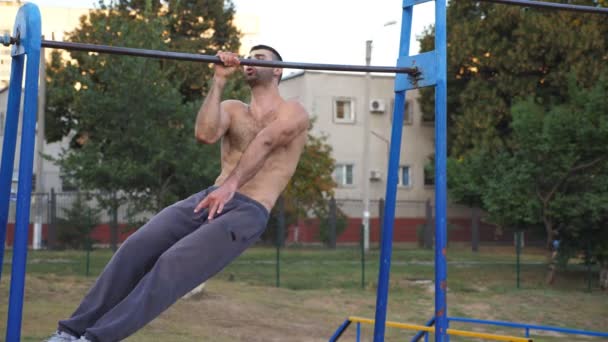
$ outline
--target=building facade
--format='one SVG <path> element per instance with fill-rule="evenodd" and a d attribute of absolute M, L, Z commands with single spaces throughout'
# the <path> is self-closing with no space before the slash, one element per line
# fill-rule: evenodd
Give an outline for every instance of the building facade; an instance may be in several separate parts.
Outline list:
<path fill-rule="evenodd" d="M 312 117 L 314 122 L 312 133 L 316 135 L 326 135 L 333 150 L 333 156 L 336 161 L 335 179 L 338 185 L 336 192 L 336 200 L 359 200 L 363 198 L 364 182 L 369 182 L 370 199 L 377 200 L 385 196 L 387 168 L 394 102 L 394 76 L 378 75 L 371 75 L 369 101 L 365 102 L 366 77 L 362 74 L 355 74 L 309 71 L 305 71 L 285 77 L 280 84 L 281 94 L 288 99 L 295 99 L 302 103 Z M 417 99 L 419 92 L 416 90 L 407 92 L 404 114 L 397 201 L 422 201 L 433 200 L 434 193 L 432 179 L 425 170 L 434 154 L 434 123 L 424 121 Z M 369 131 L 369 174 L 364 174 L 364 133 Z M 364 115 L 368 118 L 369 130 L 365 128 Z"/>

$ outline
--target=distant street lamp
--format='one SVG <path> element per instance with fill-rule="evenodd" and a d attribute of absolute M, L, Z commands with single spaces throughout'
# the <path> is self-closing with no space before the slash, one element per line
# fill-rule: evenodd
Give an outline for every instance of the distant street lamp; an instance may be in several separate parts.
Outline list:
<path fill-rule="evenodd" d="M 369 251 L 370 230 L 370 211 L 369 206 L 370 198 L 370 156 L 370 113 L 369 107 L 371 87 L 371 73 L 366 71 L 365 93 L 364 97 L 363 124 L 364 127 L 363 140 L 364 147 L 362 160 L 363 166 L 363 175 L 362 179 L 363 191 L 363 214 L 362 220 L 364 237 L 363 238 L 363 247 L 365 252 Z M 366 40 L 366 53 L 365 58 L 367 67 L 371 65 L 372 45 L 373 40 Z M 384 23 L 383 27 L 391 26 L 397 23 L 396 19 Z"/>

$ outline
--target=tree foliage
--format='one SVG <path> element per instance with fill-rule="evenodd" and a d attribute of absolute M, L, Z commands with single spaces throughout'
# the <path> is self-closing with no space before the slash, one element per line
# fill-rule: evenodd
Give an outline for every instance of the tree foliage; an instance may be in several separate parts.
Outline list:
<path fill-rule="evenodd" d="M 448 8 L 448 113 L 450 157 L 448 177 L 451 201 L 484 208 L 491 219 L 500 225 L 524 229 L 542 229 L 547 239 L 547 246 L 554 238 L 562 240 L 560 253 L 570 256 L 583 247 L 583 236 L 604 236 L 607 230 L 602 225 L 606 218 L 605 206 L 602 201 L 606 200 L 606 119 L 608 105 L 605 99 L 608 70 L 608 21 L 602 15 L 521 7 L 470 1 L 451 1 Z M 434 117 L 434 89 L 423 89 L 420 102 L 426 117 Z M 434 35 L 431 27 L 420 40 L 423 51 L 434 49 Z M 595 238 L 590 247 L 598 261 L 607 249 Z M 608 3 L 591 0 L 576 0 L 568 3 L 605 7 Z"/>
<path fill-rule="evenodd" d="M 75 249 L 87 247 L 87 243 L 91 243 L 90 239 L 90 235 L 92 231 L 99 222 L 100 214 L 100 210 L 92 207 L 87 204 L 85 195 L 79 193 L 70 207 L 63 209 L 63 213 L 57 219 L 57 238 L 60 248 L 66 248 Z"/>
<path fill-rule="evenodd" d="M 589 87 L 598 80 L 598 71 L 605 70 L 608 60 L 608 23 L 603 15 L 551 10 L 535 9 L 472 1 L 451 1 L 447 11 L 448 30 L 448 107 L 450 154 L 458 157 L 478 148 L 496 150 L 510 147 L 511 142 L 510 135 L 511 107 L 517 100 L 532 96 L 536 101 L 545 105 L 562 103 L 567 97 L 569 75 L 573 74 L 582 86 Z M 421 98 L 424 115 L 434 117 L 433 89 L 424 89 Z M 434 35 L 431 27 L 421 39 L 421 48 L 425 51 L 434 49 Z M 571 3 L 595 6 L 594 0 L 578 0 Z"/>
<path fill-rule="evenodd" d="M 604 76 L 591 88 L 584 87 L 572 78 L 568 83 L 569 95 L 562 104 L 547 107 L 537 103 L 532 98 L 515 103 L 512 109 L 512 147 L 508 150 L 494 151 L 477 149 L 464 158 L 450 160 L 450 191 L 456 201 L 465 201 L 469 198 L 479 201 L 491 220 L 502 226 L 514 227 L 526 230 L 543 229 L 549 246 L 553 240 L 560 240 L 560 256 L 564 261 L 584 250 L 589 258 L 608 267 L 608 247 L 606 243 L 608 216 L 608 121 L 608 77 Z"/>
<path fill-rule="evenodd" d="M 213 183 L 220 169 L 219 147 L 196 144 L 193 132 L 194 119 L 200 103 L 198 94 L 204 93 L 212 70 L 206 65 L 72 51 L 70 60 L 55 52 L 47 68 L 47 139 L 54 142 L 68 136 L 71 140 L 69 149 L 64 150 L 58 160 L 62 170 L 79 184 L 81 188 L 99 191 L 98 199 L 105 208 L 115 210 L 125 202 L 135 206 L 129 212 L 155 211 Z M 212 54 L 221 49 L 235 50 L 238 46 L 237 30 L 231 27 L 234 11 L 230 2 L 216 1 L 169 1 L 166 8 L 154 1 L 119 1 L 116 6 L 102 8 L 81 19 L 80 27 L 66 36 L 72 41 L 160 50 L 192 51 Z M 330 148 L 323 137 L 310 136 L 295 174 L 284 193 L 290 224 L 297 217 L 307 217 L 312 214 L 321 216 L 327 209 L 326 201 L 333 193 L 334 182 L 331 177 L 334 164 Z M 248 89 L 238 75 L 226 85 L 224 97 L 246 100 Z"/>
<path fill-rule="evenodd" d="M 219 51 L 233 51 L 238 52 L 240 45 L 240 33 L 234 24 L 235 9 L 231 0 L 169 0 L 165 1 L 155 0 L 118 0 L 117 9 L 133 18 L 141 16 L 161 18 L 164 25 L 165 42 L 168 49 L 174 51 L 197 53 L 209 55 L 214 55 Z M 172 82 L 178 84 L 179 90 L 186 102 L 195 101 L 201 98 L 201 94 L 206 94 L 208 90 L 208 83 L 203 80 L 210 80 L 214 72 L 210 65 L 193 62 L 175 61 L 166 61 L 171 68 L 169 76 Z M 232 81 L 243 85 L 243 78 L 238 78 Z M 244 97 L 246 92 L 241 92 L 235 97 Z M 236 90 L 246 90 L 246 88 L 238 86 Z"/>
<path fill-rule="evenodd" d="M 196 145 L 193 133 L 193 122 L 197 106 L 183 103 L 177 88 L 170 80 L 171 69 L 160 60 L 102 54 L 76 52 L 71 54 L 72 60 L 62 60 L 59 54 L 54 54 L 47 73 L 48 90 L 47 122 L 58 129 L 49 131 L 51 139 L 68 135 L 72 137 L 70 147 L 61 154 L 59 162 L 63 171 L 78 181 L 82 188 L 96 190 L 108 195 L 101 199 L 108 207 L 115 208 L 128 200 L 139 210 L 156 210 L 212 183 L 219 166 L 219 151 L 217 146 Z M 160 19 L 130 18 L 117 11 L 93 11 L 88 18 L 82 18 L 80 28 L 68 35 L 71 40 L 164 50 L 168 47 L 163 42 L 164 28 Z"/>

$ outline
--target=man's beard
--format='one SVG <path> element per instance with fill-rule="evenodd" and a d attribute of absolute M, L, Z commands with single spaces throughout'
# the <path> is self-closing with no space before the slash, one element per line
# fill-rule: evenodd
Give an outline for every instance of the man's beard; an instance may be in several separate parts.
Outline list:
<path fill-rule="evenodd" d="M 260 85 L 265 85 L 271 83 L 273 80 L 273 76 L 271 72 L 266 73 L 266 72 L 261 71 L 263 72 L 257 72 L 249 77 L 247 74 L 245 78 L 250 87 L 252 87 Z"/>

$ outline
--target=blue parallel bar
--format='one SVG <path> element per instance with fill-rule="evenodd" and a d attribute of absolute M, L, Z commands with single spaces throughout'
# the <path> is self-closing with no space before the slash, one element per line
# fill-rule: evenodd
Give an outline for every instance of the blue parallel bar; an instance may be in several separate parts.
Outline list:
<path fill-rule="evenodd" d="M 26 76 L 25 83 L 24 104 L 22 128 L 21 150 L 19 163 L 19 180 L 17 197 L 16 220 L 11 281 L 6 339 L 7 342 L 20 342 L 26 264 L 31 195 L 37 109 L 39 72 L 41 43 L 41 21 L 39 9 L 35 4 L 27 3 L 20 8 L 16 25 L 21 25 L 21 31 L 26 36 L 21 38 L 21 45 L 25 50 L 27 56 L 25 72 Z"/>
<path fill-rule="evenodd" d="M 447 234 L 446 230 L 447 226 L 446 218 L 447 206 L 447 58 L 447 17 L 446 0 L 435 0 L 436 17 L 435 32 L 435 46 L 437 58 L 437 69 L 435 95 L 435 192 L 436 215 L 435 222 L 436 227 L 435 262 L 435 338 L 436 342 L 450 341 L 447 332 L 449 325 L 447 317 L 447 265 L 446 256 Z"/>
<path fill-rule="evenodd" d="M 350 319 L 346 319 L 335 332 L 329 340 L 329 342 L 336 342 L 346 330 L 352 322 L 351 323 Z"/>
<path fill-rule="evenodd" d="M 19 117 L 19 111 L 21 100 L 21 88 L 23 76 L 24 61 L 25 57 L 22 55 L 12 57 L 11 68 L 10 83 L 9 88 L 6 120 L 4 132 L 4 137 L 1 162 L 0 167 L 0 280 L 1 280 L 4 251 L 6 239 L 12 179 L 14 164 Z"/>
<path fill-rule="evenodd" d="M 583 335 L 597 337 L 608 337 L 608 333 L 604 332 L 589 331 L 577 329 L 564 328 L 560 327 L 537 325 L 502 321 L 484 320 L 467 318 L 455 317 L 449 317 L 449 321 L 455 322 L 470 323 L 492 325 L 508 327 L 515 328 L 522 328 L 526 329 L 526 337 L 529 337 L 529 330 L 536 330 L 551 331 L 569 334 Z"/>
<path fill-rule="evenodd" d="M 361 334 L 361 323 L 359 322 L 357 322 L 356 329 L 356 341 L 359 342 L 360 342 Z"/>
<path fill-rule="evenodd" d="M 428 332 L 424 331 L 419 331 L 411 340 L 411 342 L 417 342 L 421 339 L 419 338 L 425 337 L 425 341 L 428 340 Z M 435 316 L 425 323 L 425 326 L 432 326 L 435 322 Z"/>
<path fill-rule="evenodd" d="M 383 229 L 380 260 L 374 330 L 374 342 L 384 342 L 388 295 L 390 270 L 392 249 L 393 229 L 400 157 L 401 148 L 405 99 L 406 92 L 403 90 L 397 90 L 397 83 L 395 83 L 395 96 L 390 149 L 385 199 L 386 199 L 383 221 Z M 411 28 L 413 8 L 410 6 L 403 8 L 401 34 L 400 41 L 399 56 L 408 56 L 410 46 Z"/>

